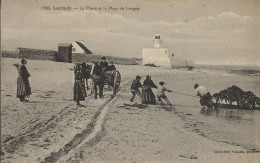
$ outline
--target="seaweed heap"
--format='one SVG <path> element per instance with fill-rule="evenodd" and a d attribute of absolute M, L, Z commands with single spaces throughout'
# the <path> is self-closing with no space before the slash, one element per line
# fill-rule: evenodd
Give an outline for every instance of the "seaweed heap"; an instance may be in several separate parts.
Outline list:
<path fill-rule="evenodd" d="M 216 100 L 218 104 L 220 100 L 221 101 L 225 100 L 226 103 L 229 102 L 229 104 L 232 104 L 232 102 L 237 102 L 237 104 L 240 108 L 245 109 L 254 109 L 256 104 L 259 105 L 260 105 L 260 98 L 255 95 L 254 94 L 253 92 L 249 91 L 244 91 L 240 88 L 234 85 L 230 87 L 227 87 L 229 88 L 223 90 L 218 93 L 215 93 L 213 96 Z"/>

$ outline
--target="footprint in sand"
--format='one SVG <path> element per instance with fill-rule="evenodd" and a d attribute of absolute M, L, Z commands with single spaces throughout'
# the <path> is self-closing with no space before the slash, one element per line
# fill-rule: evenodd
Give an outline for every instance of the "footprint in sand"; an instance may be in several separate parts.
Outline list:
<path fill-rule="evenodd" d="M 25 157 L 29 157 L 29 155 L 27 154 L 20 154 L 20 156 Z"/>
<path fill-rule="evenodd" d="M 35 97 L 46 98 L 44 99 L 48 98 L 52 98 L 53 96 L 53 94 L 57 93 L 54 91 L 46 91 L 48 92 L 43 92 L 43 95 L 38 95 Z"/>
<path fill-rule="evenodd" d="M 182 155 L 178 155 L 181 157 L 189 159 L 198 159 L 197 156 L 193 155 L 189 155 L 186 154 Z"/>

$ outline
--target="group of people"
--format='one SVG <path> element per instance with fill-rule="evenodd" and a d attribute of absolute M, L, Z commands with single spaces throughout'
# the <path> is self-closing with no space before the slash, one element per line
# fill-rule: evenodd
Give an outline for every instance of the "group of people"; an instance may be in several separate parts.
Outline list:
<path fill-rule="evenodd" d="M 116 68 L 112 61 L 111 61 L 109 65 L 108 64 L 107 60 L 106 62 L 106 57 L 103 56 L 101 59 L 100 63 L 99 61 L 99 66 L 103 68 L 103 71 L 112 71 L 116 70 Z"/>
<path fill-rule="evenodd" d="M 159 82 L 159 86 L 156 86 L 153 81 L 152 82 L 151 76 L 147 75 L 145 80 L 144 81 L 142 85 L 140 81 L 141 77 L 140 76 L 136 76 L 136 79 L 132 82 L 130 91 L 131 89 L 132 96 L 130 100 L 132 103 L 134 99 L 137 94 L 140 98 L 141 97 L 142 104 L 150 104 L 155 105 L 156 103 L 156 99 L 154 94 L 152 90 L 152 88 L 156 88 L 157 90 L 157 96 L 158 102 L 162 105 L 164 105 L 163 99 L 166 103 L 166 104 L 172 106 L 171 102 L 170 102 L 165 93 L 166 92 L 171 92 L 173 91 L 168 89 L 163 85 L 165 84 L 163 81 Z M 200 85 L 196 84 L 195 83 L 194 88 L 197 92 L 197 96 L 201 97 L 200 98 L 200 103 L 202 106 L 206 106 L 209 108 L 213 108 L 214 106 L 212 101 L 212 97 L 208 90 L 203 86 L 198 86 Z M 142 94 L 139 89 L 140 87 L 142 90 Z"/>
<path fill-rule="evenodd" d="M 131 86 L 131 90 L 132 96 L 130 100 L 132 103 L 134 99 L 137 94 L 140 98 L 141 97 L 142 104 L 150 104 L 155 105 L 156 103 L 156 99 L 154 94 L 152 90 L 152 88 L 156 88 L 157 90 L 157 98 L 161 105 L 165 103 L 161 99 L 165 100 L 167 105 L 172 105 L 165 94 L 165 91 L 169 92 L 173 92 L 172 91 L 166 88 L 163 81 L 159 82 L 159 86 L 157 87 L 154 83 L 151 78 L 151 76 L 147 75 L 142 85 L 140 82 L 141 77 L 140 76 L 136 76 L 136 79 L 132 82 Z M 139 89 L 139 88 L 142 88 L 142 94 Z"/>
<path fill-rule="evenodd" d="M 76 101 L 77 105 L 81 105 L 79 101 L 84 101 L 87 96 L 86 89 L 86 84 L 87 86 L 87 90 L 89 86 L 87 81 L 91 76 L 91 72 L 92 66 L 87 64 L 84 62 L 80 64 L 76 63 L 74 67 L 74 77 L 75 81 L 74 82 L 73 100 Z M 20 66 L 19 64 L 15 64 L 17 68 L 18 72 L 17 85 L 17 97 L 18 99 L 19 97 L 20 101 L 28 101 L 24 98 L 29 98 L 32 93 L 29 81 L 29 77 L 31 76 L 26 67 L 27 61 L 26 59 L 22 59 Z M 96 75 L 103 74 L 103 72 L 108 71 L 112 71 L 116 70 L 116 68 L 112 61 L 109 65 L 106 61 L 106 57 L 102 57 L 100 62 L 94 62 L 95 67 L 95 72 L 94 72 Z M 104 78 L 100 83 L 94 84 L 94 90 L 97 90 L 97 86 L 99 86 L 99 97 L 103 99 L 103 89 L 102 84 L 104 87 Z M 96 96 L 95 94 L 95 98 L 97 98 Z"/>
<path fill-rule="evenodd" d="M 87 66 L 83 66 L 86 65 L 85 63 L 81 64 L 76 64 L 74 70 L 75 79 L 74 86 L 74 95 L 73 100 L 77 102 L 77 105 L 81 105 L 80 102 L 80 101 L 84 101 L 86 96 L 87 96 L 86 92 L 84 78 L 86 81 L 87 87 L 88 89 L 88 84 L 87 82 L 91 75 L 94 75 L 92 77 L 94 82 L 93 86 L 95 93 L 95 99 L 97 99 L 97 86 L 99 89 L 99 97 L 102 98 L 103 98 L 103 90 L 105 82 L 105 79 L 104 72 L 117 70 L 116 69 L 116 68 L 111 61 L 109 66 L 106 60 L 106 57 L 102 57 L 100 62 L 93 62 L 94 67 L 93 70 L 92 74 L 91 73 L 92 67 L 88 65 Z"/>
<path fill-rule="evenodd" d="M 156 86 L 151 78 L 148 74 L 142 85 L 140 81 L 141 77 L 136 75 L 136 79 L 132 82 L 131 86 L 131 90 L 132 96 L 130 100 L 132 103 L 137 94 L 141 98 L 142 104 L 149 104 L 156 105 L 156 98 L 151 88 L 157 88 L 157 98 L 160 104 L 164 104 L 163 99 L 167 105 L 172 105 L 166 96 L 165 92 L 173 92 L 166 88 L 163 81 L 159 82 L 159 86 Z M 74 84 L 74 93 L 73 100 L 76 101 L 77 105 L 81 105 L 79 101 L 84 101 L 86 96 L 87 96 L 85 84 L 85 79 L 90 77 L 92 67 L 84 62 L 81 64 L 76 64 L 74 68 L 75 81 Z M 26 67 L 27 61 L 26 59 L 22 59 L 20 65 L 17 65 L 18 74 L 17 83 L 17 96 L 21 101 L 25 101 L 25 98 L 30 96 L 32 94 L 30 85 L 29 81 L 29 77 L 31 76 Z M 200 86 L 196 83 L 193 88 L 197 90 L 197 94 L 200 98 L 200 104 L 209 108 L 214 108 L 211 95 L 207 89 L 203 86 Z M 112 61 L 109 66 L 104 56 L 99 63 L 95 62 L 94 64 L 96 68 L 94 74 L 102 76 L 105 71 L 112 71 L 116 69 Z M 94 85 L 94 90 L 97 91 L 97 85 L 99 88 L 99 98 L 103 98 L 104 79 L 101 79 L 100 82 L 96 82 Z M 139 88 L 143 89 L 141 94 Z M 95 94 L 95 99 L 97 98 L 97 94 Z M 87 85 L 87 79 L 86 82 Z"/>

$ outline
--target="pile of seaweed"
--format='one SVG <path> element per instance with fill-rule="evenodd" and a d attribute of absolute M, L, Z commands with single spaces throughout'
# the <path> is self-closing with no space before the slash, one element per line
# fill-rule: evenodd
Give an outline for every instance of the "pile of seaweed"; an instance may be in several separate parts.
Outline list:
<path fill-rule="evenodd" d="M 232 102 L 237 102 L 237 105 L 242 109 L 254 109 L 255 107 L 255 105 L 260 105 L 260 98 L 255 95 L 254 94 L 253 92 L 249 91 L 244 91 L 240 88 L 234 85 L 230 86 L 232 87 L 228 87 L 228 88 L 223 90 L 218 93 L 213 94 L 213 96 L 216 100 L 217 103 L 224 100 L 227 103 L 232 104 Z"/>
<path fill-rule="evenodd" d="M 157 66 L 152 63 L 148 63 L 148 64 L 143 65 L 145 66 L 154 67 L 159 67 Z"/>

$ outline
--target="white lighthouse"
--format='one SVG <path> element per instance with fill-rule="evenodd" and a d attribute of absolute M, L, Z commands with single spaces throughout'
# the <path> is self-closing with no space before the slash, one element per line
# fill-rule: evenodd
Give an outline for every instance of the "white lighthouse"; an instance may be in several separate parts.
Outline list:
<path fill-rule="evenodd" d="M 160 35 L 158 34 L 155 35 L 154 44 L 154 48 L 161 48 L 162 42 L 161 38 L 160 40 Z"/>
<path fill-rule="evenodd" d="M 142 64 L 144 65 L 147 64 L 154 64 L 154 65 L 162 67 L 166 67 L 171 68 L 171 60 L 173 56 L 171 55 L 169 55 L 169 49 L 167 48 L 163 48 L 162 45 L 162 41 L 159 34 L 157 34 L 155 35 L 154 44 L 154 48 L 144 48 L 143 51 L 143 60 Z"/>

